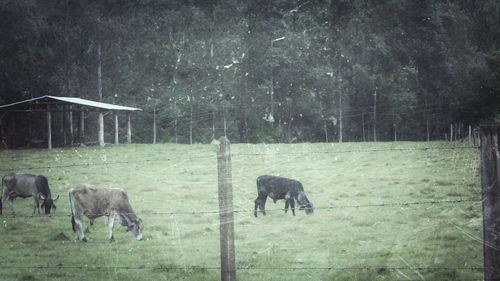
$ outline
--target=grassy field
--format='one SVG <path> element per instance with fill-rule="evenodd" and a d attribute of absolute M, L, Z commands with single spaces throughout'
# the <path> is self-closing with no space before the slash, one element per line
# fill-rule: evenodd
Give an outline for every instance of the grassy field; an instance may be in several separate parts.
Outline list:
<path fill-rule="evenodd" d="M 236 253 L 239 280 L 482 280 L 482 220 L 480 199 L 479 154 L 477 149 L 461 148 L 464 144 L 399 142 L 392 143 L 298 144 L 253 145 L 239 144 L 231 146 L 235 217 Z M 14 203 L 18 216 L 12 218 L 9 208 L 5 205 L 0 227 L 0 280 L 220 280 L 216 145 L 185 145 L 163 144 L 56 149 L 52 150 L 21 150 L 0 152 L 0 170 L 4 175 L 11 171 L 47 175 L 53 195 L 60 195 L 55 216 L 47 217 L 40 215 L 30 218 L 32 199 L 17 199 Z M 128 191 L 132 205 L 145 224 L 145 240 L 138 242 L 120 226 L 115 228 L 116 243 L 108 244 L 106 221 L 103 217 L 87 230 L 88 243 L 73 242 L 67 193 L 70 186 L 84 182 L 105 186 L 122 187 Z M 253 207 L 256 196 L 256 177 L 263 174 L 279 175 L 299 179 L 316 208 L 314 216 L 307 216 L 301 211 L 294 217 L 283 212 L 284 202 L 268 200 L 266 217 L 253 217 Z"/>

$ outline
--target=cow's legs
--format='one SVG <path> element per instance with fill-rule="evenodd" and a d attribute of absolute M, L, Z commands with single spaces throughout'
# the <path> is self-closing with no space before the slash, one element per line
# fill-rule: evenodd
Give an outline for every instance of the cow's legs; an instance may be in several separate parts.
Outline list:
<path fill-rule="evenodd" d="M 294 199 L 291 195 L 290 192 L 286 192 L 288 193 L 285 196 L 285 213 L 287 213 L 289 207 L 291 207 L 292 213 L 294 217 L 295 215 L 295 204 Z"/>
<path fill-rule="evenodd" d="M 72 222 L 75 238 L 75 240 L 80 240 L 84 242 L 87 242 L 87 240 L 84 235 L 83 226 L 83 216 L 79 215 L 74 215 L 72 218 Z"/>
<path fill-rule="evenodd" d="M 12 200 L 10 200 L 9 191 L 7 187 L 4 187 L 1 200 L 2 205 L 1 203 L 0 205 L 2 206 L 6 205 L 4 204 L 7 200 L 8 205 L 12 212 L 13 217 L 14 216 L 16 215 L 15 212 L 12 202 Z"/>
<path fill-rule="evenodd" d="M 110 243 L 115 241 L 114 238 L 113 233 L 113 229 L 116 215 L 114 214 L 110 214 L 108 217 L 108 221 L 109 237 L 109 241 Z"/>
<path fill-rule="evenodd" d="M 35 214 L 35 212 L 38 208 L 38 214 L 40 214 L 39 203 L 39 195 L 36 194 L 33 196 L 34 200 L 33 212 L 32 216 L 36 215 Z"/>
<path fill-rule="evenodd" d="M 11 209 L 13 217 L 14 216 L 16 215 L 15 208 L 14 210 L 12 199 L 11 201 L 9 197 L 9 200 L 5 200 L 5 197 L 2 198 L 3 202 L 7 201 L 8 204 L 10 209 Z"/>
<path fill-rule="evenodd" d="M 293 198 L 290 198 L 285 200 L 285 214 L 286 214 L 289 208 L 290 207 L 292 211 L 293 216 L 295 216 L 295 203 Z"/>
<path fill-rule="evenodd" d="M 267 196 L 263 196 L 260 194 L 259 194 L 255 201 L 254 214 L 255 217 L 257 217 L 257 210 L 258 208 L 261 212 L 262 210 L 263 215 L 266 215 L 265 209 L 265 205 L 267 198 Z"/>

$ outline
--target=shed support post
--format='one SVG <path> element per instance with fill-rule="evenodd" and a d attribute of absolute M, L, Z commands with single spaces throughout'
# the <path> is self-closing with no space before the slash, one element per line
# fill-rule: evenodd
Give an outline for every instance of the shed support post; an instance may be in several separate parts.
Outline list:
<path fill-rule="evenodd" d="M 80 144 L 83 144 L 84 142 L 84 123 L 85 125 L 84 116 L 84 111 L 81 111 L 79 117 L 79 123 L 78 140 Z"/>
<path fill-rule="evenodd" d="M 127 140 L 128 144 L 131 144 L 132 143 L 131 136 L 131 120 L 130 113 L 127 113 Z"/>
<path fill-rule="evenodd" d="M 71 146 L 74 142 L 74 135 L 73 118 L 73 107 L 71 104 L 69 107 L 69 122 L 70 140 L 70 141 Z"/>
<path fill-rule="evenodd" d="M 61 113 L 61 129 L 60 127 L 61 134 L 63 141 L 64 146 L 68 145 L 67 144 L 67 139 L 65 126 L 66 120 L 66 111 L 64 106 Z"/>
<path fill-rule="evenodd" d="M 99 124 L 99 144 L 102 148 L 104 145 L 104 126 L 103 113 L 101 112 L 99 112 L 99 116 L 98 120 Z"/>
<path fill-rule="evenodd" d="M 3 121 L 3 116 L 4 118 L 5 114 L 2 114 L 0 117 L 0 137 L 4 139 L 5 139 L 5 133 Z"/>
<path fill-rule="evenodd" d="M 115 116 L 115 144 L 118 144 L 119 142 L 118 124 L 118 115 L 115 111 L 114 118 Z"/>
<path fill-rule="evenodd" d="M 51 117 L 50 104 L 47 104 L 47 110 L 46 114 L 47 124 L 47 139 L 48 149 L 52 149 L 52 134 L 51 121 Z"/>

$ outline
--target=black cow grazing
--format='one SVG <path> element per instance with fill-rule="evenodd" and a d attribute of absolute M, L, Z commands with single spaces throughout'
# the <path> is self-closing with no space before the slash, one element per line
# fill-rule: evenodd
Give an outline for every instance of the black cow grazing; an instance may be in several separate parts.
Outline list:
<path fill-rule="evenodd" d="M 266 175 L 257 177 L 257 186 L 258 196 L 255 201 L 254 215 L 257 217 L 257 208 L 266 216 L 265 206 L 268 195 L 276 204 L 276 200 L 285 199 L 285 212 L 286 214 L 290 205 L 293 214 L 295 217 L 295 200 L 300 205 L 299 210 L 305 210 L 306 214 L 313 214 L 313 205 L 306 196 L 302 185 L 299 181 L 281 177 Z"/>
<path fill-rule="evenodd" d="M 50 215 L 51 209 L 56 209 L 56 205 L 54 203 L 59 197 L 53 199 L 52 197 L 47 178 L 42 175 L 37 175 L 17 173 L 12 173 L 2 177 L 2 186 L 3 190 L 2 197 L 0 201 L 0 214 L 2 214 L 2 205 L 6 200 L 15 217 L 15 212 L 12 201 L 18 197 L 22 198 L 33 197 L 34 199 L 33 216 L 37 209 L 40 215 L 40 199 L 43 200 L 41 206 L 44 210 L 46 215 Z"/>
<path fill-rule="evenodd" d="M 84 216 L 90 219 L 91 225 L 97 217 L 108 216 L 109 242 L 114 242 L 113 229 L 115 220 L 119 221 L 121 225 L 127 227 L 127 231 L 131 231 L 136 240 L 142 240 L 144 226 L 142 221 L 134 212 L 128 199 L 128 195 L 123 189 L 117 188 L 104 188 L 86 184 L 81 184 L 69 190 L 69 199 L 71 211 L 71 221 L 76 240 L 87 241 L 84 235 L 83 226 L 83 222 Z"/>

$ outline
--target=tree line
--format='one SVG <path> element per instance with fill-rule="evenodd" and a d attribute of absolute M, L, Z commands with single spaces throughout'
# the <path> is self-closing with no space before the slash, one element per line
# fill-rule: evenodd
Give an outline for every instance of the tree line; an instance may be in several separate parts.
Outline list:
<path fill-rule="evenodd" d="M 134 140 L 152 143 L 153 119 L 157 141 L 186 143 L 209 142 L 212 138 L 227 135 L 232 142 L 324 142 L 396 140 L 442 140 L 451 123 L 478 124 L 495 122 L 498 118 L 500 83 L 500 4 L 497 0 L 423 1 L 403 0 L 374 1 L 364 0 L 188 0 L 84 0 L 24 1 L 0 0 L 0 104 L 46 95 L 71 96 L 143 108 L 143 113 L 134 114 Z"/>

